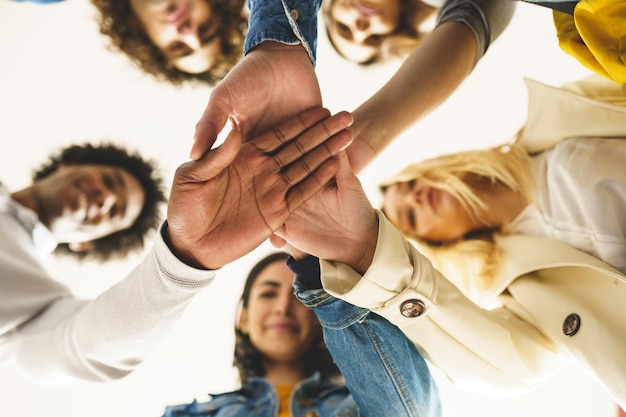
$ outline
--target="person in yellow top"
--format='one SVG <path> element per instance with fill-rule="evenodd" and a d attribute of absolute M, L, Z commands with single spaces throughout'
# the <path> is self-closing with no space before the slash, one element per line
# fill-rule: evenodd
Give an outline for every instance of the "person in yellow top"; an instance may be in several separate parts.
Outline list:
<path fill-rule="evenodd" d="M 261 259 L 251 270 L 244 284 L 235 334 L 234 364 L 239 372 L 242 388 L 233 392 L 212 395 L 209 402 L 166 406 L 164 417 L 228 416 L 233 417 L 356 417 L 415 416 L 436 417 L 441 415 L 438 393 L 424 360 L 415 348 L 396 327 L 368 310 L 355 307 L 330 296 L 322 290 L 319 280 L 319 261 L 312 257 L 290 258 L 286 252 L 275 252 Z"/>

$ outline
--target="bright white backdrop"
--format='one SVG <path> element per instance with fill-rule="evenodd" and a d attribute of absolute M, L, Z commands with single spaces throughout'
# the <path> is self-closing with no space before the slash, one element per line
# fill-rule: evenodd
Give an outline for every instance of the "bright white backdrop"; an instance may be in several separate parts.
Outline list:
<path fill-rule="evenodd" d="M 168 182 L 176 166 L 187 159 L 195 124 L 211 92 L 208 88 L 178 88 L 156 83 L 128 65 L 124 57 L 107 51 L 93 19 L 93 10 L 87 1 L 72 0 L 56 5 L 40 6 L 4 1 L 0 3 L 0 137 L 3 145 L 0 154 L 0 180 L 13 190 L 28 184 L 32 168 L 41 162 L 50 151 L 69 143 L 110 138 L 157 159 Z M 177 327 L 133 374 L 123 380 L 105 384 L 89 384 L 67 387 L 44 387 L 27 382 L 11 369 L 0 369 L 0 417 L 29 417 L 40 415 L 75 417 L 160 417 L 164 405 L 201 399 L 208 393 L 232 389 L 237 381 L 231 366 L 234 306 L 248 268 L 272 247 L 264 246 L 223 270 L 217 280 L 194 300 Z M 555 85 L 585 76 L 589 73 L 558 49 L 549 11 L 521 3 L 513 23 L 480 63 L 474 73 L 446 103 L 398 140 L 360 176 L 374 204 L 379 204 L 376 183 L 412 160 L 448 151 L 498 143 L 509 138 L 525 120 L 526 96 L 522 78 L 529 77 Z M 608 397 L 590 380 L 572 368 L 532 394 L 508 400 L 496 400 L 457 391 L 439 375 L 446 417 L 466 416 L 499 417 L 613 416 L 616 409 Z M 317 68 L 326 105 L 333 111 L 353 109 L 386 81 L 398 63 L 375 68 L 357 68 L 335 55 L 322 33 L 320 37 Z M 123 277 L 139 259 L 139 255 L 129 260 L 105 265 L 77 265 L 67 261 L 50 260 L 50 267 L 55 277 L 71 286 L 79 297 L 93 297 Z"/>

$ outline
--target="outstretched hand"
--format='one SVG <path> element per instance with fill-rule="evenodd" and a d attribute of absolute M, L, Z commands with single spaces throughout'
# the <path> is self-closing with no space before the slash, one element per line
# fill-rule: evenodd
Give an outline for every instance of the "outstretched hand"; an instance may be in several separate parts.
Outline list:
<path fill-rule="evenodd" d="M 221 146 L 206 153 L 201 159 L 183 164 L 176 170 L 168 207 L 168 222 L 169 244 L 176 255 L 192 266 L 216 269 L 250 252 L 266 239 L 287 220 L 290 214 L 327 184 L 337 171 L 338 163 L 335 156 L 348 146 L 352 139 L 350 132 L 345 130 L 352 122 L 351 114 L 343 112 L 329 118 L 328 110 L 318 108 L 303 113 L 247 143 L 242 144 L 241 133 L 235 128 Z"/>
<path fill-rule="evenodd" d="M 358 179 L 352 171 L 347 157 L 344 151 L 339 158 L 339 167 L 334 181 L 330 181 L 323 189 L 294 212 L 269 240 L 274 246 L 281 247 L 287 243 L 291 252 L 294 248 L 322 259 L 345 263 L 360 273 L 364 273 L 370 266 L 375 252 L 378 235 L 378 221 L 376 213 L 368 199 Z"/>
<path fill-rule="evenodd" d="M 191 158 L 197 160 L 210 149 L 229 118 L 233 119 L 243 136 L 244 143 L 274 126 L 306 110 L 322 106 L 322 99 L 318 81 L 308 54 L 301 45 L 288 45 L 267 41 L 252 49 L 228 74 L 212 91 L 207 107 L 196 126 L 195 139 L 191 152 Z"/>

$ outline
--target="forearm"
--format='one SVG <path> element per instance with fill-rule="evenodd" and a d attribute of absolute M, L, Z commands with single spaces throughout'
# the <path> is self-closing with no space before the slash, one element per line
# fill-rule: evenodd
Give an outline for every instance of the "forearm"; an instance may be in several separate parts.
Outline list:
<path fill-rule="evenodd" d="M 438 25 L 415 49 L 392 78 L 374 95 L 353 112 L 354 122 L 352 129 L 355 139 L 348 152 L 353 169 L 358 172 L 378 155 L 392 141 L 405 130 L 435 109 L 450 96 L 471 72 L 476 64 L 509 23 L 515 10 L 515 2 L 498 0 L 450 0 L 440 9 Z M 402 109 L 402 111 L 386 111 L 389 109 Z"/>
<path fill-rule="evenodd" d="M 381 226 L 380 237 L 372 265 L 362 276 L 345 265 L 321 261 L 322 283 L 327 292 L 352 304 L 369 309 L 399 327 L 405 335 L 428 356 L 430 361 L 461 387 L 497 396 L 519 394 L 529 390 L 562 368 L 563 364 L 552 343 L 534 326 L 508 309 L 484 310 L 465 297 L 458 289 L 435 270 L 431 263 L 398 233 L 387 221 Z"/>
<path fill-rule="evenodd" d="M 92 301 L 74 299 L 69 297 L 57 300 L 41 314 L 20 328 L 14 338 L 17 364 L 21 371 L 33 378 L 47 383 L 62 384 L 80 380 L 105 381 L 120 378 L 128 374 L 141 362 L 148 352 L 172 327 L 194 295 L 211 282 L 215 273 L 191 268 L 176 259 L 159 236 L 155 242 L 155 246 L 140 265 L 118 284 Z"/>
<path fill-rule="evenodd" d="M 249 29 L 245 39 L 244 48 L 244 55 L 258 45 L 266 41 L 274 41 L 291 45 L 302 44 L 314 65 L 316 60 L 317 34 L 317 14 L 322 0 L 249 0 L 248 5 L 250 10 Z"/>
<path fill-rule="evenodd" d="M 462 23 L 448 22 L 437 27 L 411 54 L 390 80 L 376 93 L 353 112 L 354 122 L 351 128 L 355 138 L 352 144 L 347 150 L 353 170 L 357 173 L 383 151 L 385 147 L 406 129 L 432 111 L 451 95 L 473 69 L 477 50 L 476 41 L 470 29 Z"/>

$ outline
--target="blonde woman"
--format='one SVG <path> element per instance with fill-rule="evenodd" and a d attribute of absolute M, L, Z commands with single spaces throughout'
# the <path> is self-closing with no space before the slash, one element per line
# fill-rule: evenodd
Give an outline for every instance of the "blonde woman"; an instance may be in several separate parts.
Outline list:
<path fill-rule="evenodd" d="M 421 214 L 425 219 L 429 209 L 436 213 L 456 206 L 459 215 L 448 220 L 446 226 L 471 225 L 458 233 L 436 236 L 431 229 L 428 240 L 455 243 L 473 236 L 466 231 L 475 229 L 493 236 L 492 244 L 497 246 L 498 257 L 494 258 L 490 280 L 474 286 L 480 280 L 462 264 L 455 265 L 472 293 L 461 291 L 438 269 L 381 213 L 371 206 L 345 158 L 333 184 L 294 214 L 276 234 L 292 246 L 321 258 L 321 283 L 329 294 L 355 305 L 370 309 L 399 327 L 427 358 L 461 388 L 494 396 L 511 396 L 532 390 L 561 370 L 568 361 L 600 383 L 623 409 L 626 405 L 626 363 L 622 358 L 626 339 L 626 321 L 622 315 L 626 298 L 626 275 L 598 258 L 563 242 L 591 237 L 598 255 L 619 266 L 625 258 L 624 217 L 626 182 L 620 163 L 626 161 L 625 110 L 617 104 L 626 96 L 624 86 L 596 84 L 597 79 L 560 90 L 539 84 L 531 89 L 529 121 L 517 139 L 532 153 L 531 163 L 547 169 L 534 177 L 534 188 L 528 180 L 528 174 L 517 171 L 528 157 L 519 146 L 491 150 L 490 163 L 501 157 L 500 166 L 484 171 L 485 159 L 474 164 L 468 183 L 477 199 L 465 198 L 467 207 L 475 206 L 481 216 L 470 215 L 452 193 L 412 184 L 425 207 Z M 533 203 L 544 209 L 545 217 L 523 224 L 517 218 Z M 557 212 L 551 227 L 562 236 L 542 236 L 544 222 Z M 497 189 L 505 197 L 485 196 L 484 187 Z M 446 182 L 466 184 L 467 177 L 454 175 Z M 515 227 L 538 226 L 535 231 L 526 227 L 524 233 L 506 233 Z M 507 209 L 487 210 L 497 200 Z M 544 143 L 551 149 L 534 155 Z M 482 305 L 478 304 L 474 293 L 480 293 Z M 387 205 L 385 211 L 392 214 L 394 208 Z M 580 154 L 581 149 L 599 154 Z M 539 96 L 539 107 L 532 108 Z M 550 118 L 553 113 L 564 118 Z M 518 161 L 511 165 L 506 158 Z M 419 212 L 416 221 L 419 230 Z"/>

